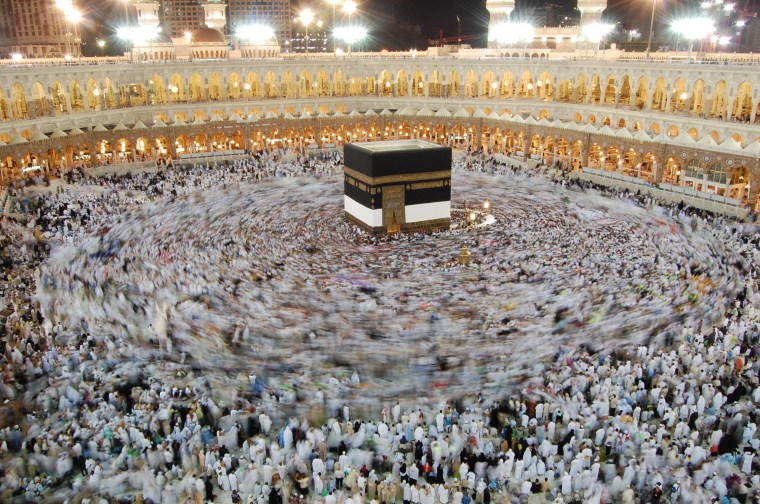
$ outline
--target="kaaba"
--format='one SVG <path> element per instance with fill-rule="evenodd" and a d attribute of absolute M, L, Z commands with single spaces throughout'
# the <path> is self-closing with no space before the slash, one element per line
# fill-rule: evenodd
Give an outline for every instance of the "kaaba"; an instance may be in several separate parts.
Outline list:
<path fill-rule="evenodd" d="M 419 140 L 399 140 L 363 143 L 352 143 L 344 145 L 344 193 L 345 215 L 349 221 L 373 234 L 390 234 L 396 232 L 412 232 L 428 230 L 449 230 L 451 222 L 451 178 L 452 152 L 451 148 Z"/>

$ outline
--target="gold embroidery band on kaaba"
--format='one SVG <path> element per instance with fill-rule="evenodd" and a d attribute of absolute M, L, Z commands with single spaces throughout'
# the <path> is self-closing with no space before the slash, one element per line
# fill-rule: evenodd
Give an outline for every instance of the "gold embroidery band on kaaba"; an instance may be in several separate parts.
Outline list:
<path fill-rule="evenodd" d="M 444 187 L 444 181 L 440 180 L 438 181 L 424 182 L 411 184 L 411 190 L 416 190 L 436 188 Z"/>
<path fill-rule="evenodd" d="M 389 175 L 378 177 L 370 177 L 348 167 L 344 167 L 344 173 L 349 176 L 370 185 L 377 185 L 393 183 L 400 183 L 426 181 L 433 179 L 450 178 L 452 174 L 450 170 L 431 172 L 408 174 Z"/>

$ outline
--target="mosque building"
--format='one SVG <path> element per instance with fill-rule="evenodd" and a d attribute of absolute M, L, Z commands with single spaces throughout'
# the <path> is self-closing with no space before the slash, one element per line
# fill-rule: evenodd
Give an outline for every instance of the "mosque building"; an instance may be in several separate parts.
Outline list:
<path fill-rule="evenodd" d="M 0 179 L 3 183 L 34 170 L 69 170 L 75 167 L 127 161 L 182 157 L 289 146 L 308 151 L 339 148 L 347 142 L 416 139 L 569 169 L 603 181 L 630 184 L 630 188 L 648 187 L 689 198 L 702 198 L 724 208 L 755 208 L 760 180 L 759 94 L 754 69 L 760 55 L 701 53 L 700 65 L 672 55 L 614 52 L 570 58 L 561 49 L 535 44 L 499 44 L 495 38 L 490 49 L 462 50 L 443 59 L 435 52 L 371 53 L 302 55 L 282 54 L 276 37 L 251 41 L 224 35 L 227 22 L 224 2 L 204 1 L 205 26 L 181 37 L 148 38 L 133 45 L 127 57 L 102 65 L 69 63 L 65 76 L 52 65 L 8 64 L 0 81 Z M 580 0 L 581 27 L 550 29 L 576 31 L 556 37 L 570 40 L 587 26 L 598 22 L 606 4 L 595 0 Z M 140 0 L 136 5 L 141 30 L 158 33 L 161 5 L 154 0 Z M 488 1 L 493 20 L 491 34 L 509 19 L 515 3 L 502 0 Z"/>

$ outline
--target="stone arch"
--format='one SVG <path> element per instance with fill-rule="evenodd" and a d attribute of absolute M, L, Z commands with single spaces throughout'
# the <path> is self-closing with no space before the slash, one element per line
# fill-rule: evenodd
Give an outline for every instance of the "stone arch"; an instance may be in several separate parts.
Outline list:
<path fill-rule="evenodd" d="M 244 89 L 246 94 L 246 98 L 262 98 L 262 87 L 261 82 L 257 73 L 255 72 L 249 72 L 246 76 L 246 81 L 244 85 Z"/>
<path fill-rule="evenodd" d="M 43 85 L 38 81 L 32 85 L 31 94 L 34 112 L 35 117 L 49 116 L 52 112 L 51 103 L 47 96 Z"/>
<path fill-rule="evenodd" d="M 409 96 L 409 82 L 406 73 L 403 69 L 398 72 L 396 76 L 395 89 L 397 96 Z"/>
<path fill-rule="evenodd" d="M 671 125 L 667 130 L 666 134 L 671 138 L 673 138 L 677 137 L 680 131 L 678 127 L 675 125 Z"/>
<path fill-rule="evenodd" d="M 631 82 L 630 78 L 627 74 L 624 75 L 621 83 L 618 101 L 619 106 L 631 107 L 631 100 L 632 96 L 631 91 Z"/>
<path fill-rule="evenodd" d="M 573 85 L 571 80 L 564 80 L 559 82 L 558 87 L 558 92 L 557 101 L 564 103 L 570 103 L 574 101 L 573 96 Z"/>
<path fill-rule="evenodd" d="M 651 152 L 647 152 L 642 155 L 640 162 L 637 165 L 637 177 L 651 183 L 655 183 L 657 160 L 656 155 Z"/>
<path fill-rule="evenodd" d="M 375 96 L 378 92 L 378 88 L 376 79 L 372 76 L 368 76 L 366 80 L 366 89 L 365 91 L 368 96 Z"/>
<path fill-rule="evenodd" d="M 489 70 L 484 73 L 481 89 L 481 96 L 488 98 L 495 98 L 498 93 L 499 84 L 495 75 L 494 72 Z"/>
<path fill-rule="evenodd" d="M 604 169 L 604 163 L 603 159 L 604 155 L 602 148 L 597 142 L 593 142 L 588 149 L 588 167 L 596 169 Z"/>
<path fill-rule="evenodd" d="M 241 98 L 243 94 L 244 88 L 240 75 L 236 72 L 233 72 L 228 75 L 227 84 L 227 94 L 228 98 L 233 100 L 237 100 Z"/>
<path fill-rule="evenodd" d="M 137 158 L 143 160 L 152 158 L 152 143 L 149 138 L 143 136 L 135 139 L 135 154 L 139 157 Z"/>
<path fill-rule="evenodd" d="M 84 95 L 81 88 L 79 81 L 75 79 L 71 81 L 71 85 L 70 102 L 72 112 L 84 112 L 85 108 Z"/>
<path fill-rule="evenodd" d="M 679 161 L 677 157 L 671 155 L 666 161 L 662 171 L 662 183 L 665 183 L 673 185 L 679 185 L 682 179 L 681 176 L 681 166 Z"/>
<path fill-rule="evenodd" d="M 104 81 L 102 88 L 103 96 L 103 104 L 105 108 L 110 109 L 117 108 L 119 103 L 117 91 L 112 79 L 107 77 Z"/>
<path fill-rule="evenodd" d="M 91 78 L 87 80 L 87 100 L 90 111 L 94 111 L 102 109 L 102 95 L 100 87 L 98 83 L 95 79 Z"/>
<path fill-rule="evenodd" d="M 650 132 L 655 135 L 660 134 L 661 130 L 661 128 L 659 124 L 655 122 L 654 122 L 650 124 Z"/>
<path fill-rule="evenodd" d="M 320 70 L 316 76 L 316 82 L 315 95 L 321 97 L 338 96 L 346 96 L 346 78 L 341 70 L 336 71 L 333 76 L 332 89 L 329 77 L 325 70 Z"/>
<path fill-rule="evenodd" d="M 556 159 L 555 154 L 556 143 L 554 137 L 550 135 L 543 137 L 542 154 L 542 161 L 545 165 L 552 166 L 554 165 Z"/>
<path fill-rule="evenodd" d="M 535 89 L 534 90 L 533 75 L 528 71 L 524 71 L 521 76 L 518 88 L 518 93 L 519 97 L 527 99 L 533 97 Z"/>
<path fill-rule="evenodd" d="M 694 84 L 692 93 L 687 102 L 688 109 L 691 115 L 701 118 L 707 109 L 707 106 L 705 94 L 705 81 L 699 78 Z"/>
<path fill-rule="evenodd" d="M 742 204 L 746 204 L 746 199 L 749 195 L 750 183 L 750 171 L 748 167 L 741 165 L 732 167 L 730 174 L 729 189 L 729 197 L 739 200 Z"/>
<path fill-rule="evenodd" d="M 447 83 L 446 84 L 447 92 L 447 96 L 452 97 L 458 97 L 460 93 L 460 80 L 458 72 L 456 70 L 452 70 L 449 74 Z"/>
<path fill-rule="evenodd" d="M 113 149 L 109 141 L 105 139 L 96 142 L 95 145 L 96 156 L 99 161 L 108 163 L 112 162 L 113 158 Z"/>
<path fill-rule="evenodd" d="M 181 134 L 175 138 L 174 146 L 174 150 L 177 156 L 180 157 L 185 154 L 191 152 L 192 142 L 190 138 L 187 134 Z"/>
<path fill-rule="evenodd" d="M 314 96 L 314 92 L 315 84 L 313 80 L 312 74 L 307 69 L 301 72 L 299 77 L 298 94 L 300 98 L 310 98 Z"/>
<path fill-rule="evenodd" d="M 217 72 L 212 72 L 208 79 L 208 91 L 207 96 L 210 101 L 217 101 L 222 100 L 225 95 L 221 75 Z"/>
<path fill-rule="evenodd" d="M 368 141 L 373 141 L 379 138 L 381 134 L 381 130 L 380 125 L 374 122 L 371 122 L 365 126 L 367 133 L 366 133 Z"/>
<path fill-rule="evenodd" d="M 636 91 L 633 98 L 633 109 L 637 110 L 641 110 L 645 108 L 647 104 L 648 96 L 648 77 L 640 77 L 637 84 Z"/>
<path fill-rule="evenodd" d="M 188 89 L 189 91 L 189 100 L 195 102 L 203 101 L 205 98 L 205 89 L 201 75 L 197 73 L 193 73 L 190 77 Z"/>
<path fill-rule="evenodd" d="M 686 107 L 688 96 L 686 89 L 686 84 L 683 78 L 679 77 L 674 81 L 673 88 L 671 92 L 670 105 L 668 109 L 670 113 L 679 112 L 684 111 Z"/>
<path fill-rule="evenodd" d="M 425 84 L 425 79 L 423 74 L 421 70 L 417 69 L 413 75 L 412 80 L 411 92 L 412 96 L 424 97 L 426 95 Z"/>
<path fill-rule="evenodd" d="M 731 112 L 731 119 L 742 122 L 749 122 L 753 108 L 752 91 L 752 86 L 749 81 L 743 81 L 738 86 Z"/>
<path fill-rule="evenodd" d="M 267 71 L 264 76 L 264 98 L 276 98 L 280 96 L 279 83 L 277 76 L 271 71 Z"/>
<path fill-rule="evenodd" d="M 570 150 L 570 163 L 573 171 L 580 171 L 584 165 L 584 145 L 581 140 L 577 140 L 571 143 Z"/>
<path fill-rule="evenodd" d="M 169 98 L 171 103 L 178 102 L 183 102 L 187 100 L 187 96 L 185 90 L 185 86 L 183 78 L 178 74 L 174 73 L 170 78 L 169 91 L 170 91 Z"/>
<path fill-rule="evenodd" d="M 576 103 L 586 103 L 587 94 L 586 79 L 585 74 L 581 73 L 578 77 L 577 81 L 577 85 L 575 86 L 576 90 Z"/>
<path fill-rule="evenodd" d="M 502 76 L 500 84 L 500 88 L 499 97 L 503 99 L 509 98 L 513 98 L 515 95 L 515 82 L 514 75 L 509 71 L 505 71 Z"/>
<path fill-rule="evenodd" d="M 383 70 L 380 74 L 379 88 L 379 92 L 381 96 L 392 96 L 394 91 L 393 90 L 394 87 L 392 77 L 388 70 Z"/>
<path fill-rule="evenodd" d="M 163 104 L 167 102 L 167 94 L 166 96 L 167 87 L 163 78 L 158 74 L 153 74 L 149 82 L 150 86 L 149 93 L 149 100 L 151 104 Z"/>
<path fill-rule="evenodd" d="M 359 78 L 350 78 L 348 86 L 348 96 L 364 96 L 363 85 L 363 79 Z"/>
<path fill-rule="evenodd" d="M 668 93 L 667 95 L 667 84 L 665 78 L 661 76 L 655 81 L 654 90 L 652 94 L 652 99 L 650 107 L 651 110 L 655 110 L 664 111 L 666 110 Z"/>
<path fill-rule="evenodd" d="M 541 73 L 539 78 L 536 83 L 537 89 L 537 94 L 538 98 L 548 101 L 553 100 L 554 92 L 553 77 L 552 73 L 548 71 L 545 71 Z"/>
<path fill-rule="evenodd" d="M 602 159 L 603 163 L 603 169 L 610 171 L 619 171 L 622 165 L 622 160 L 620 155 L 620 151 L 617 146 L 611 145 L 604 151 L 604 155 Z"/>
<path fill-rule="evenodd" d="M 617 94 L 617 84 L 616 79 L 614 75 L 608 75 L 606 81 L 605 90 L 604 88 L 603 105 L 613 106 L 616 104 Z"/>
<path fill-rule="evenodd" d="M 619 128 L 625 128 L 626 126 L 626 121 L 624 118 L 620 118 L 618 121 L 617 126 Z"/>
<path fill-rule="evenodd" d="M 542 158 L 543 145 L 542 138 L 540 134 L 535 133 L 529 137 L 528 152 L 528 156 L 533 160 L 541 160 Z"/>
<path fill-rule="evenodd" d="M 600 76 L 597 74 L 593 74 L 591 78 L 590 90 L 589 95 L 589 103 L 594 104 L 600 104 L 602 95 Z"/>
<path fill-rule="evenodd" d="M 396 134 L 396 139 L 407 139 L 411 138 L 412 134 L 412 127 L 409 123 L 403 122 L 398 123 Z"/>
<path fill-rule="evenodd" d="M 51 89 L 52 91 L 51 96 L 51 100 L 54 111 L 58 113 L 64 113 L 68 112 L 68 99 L 67 94 L 65 88 L 59 81 L 55 80 L 52 85 Z"/>
<path fill-rule="evenodd" d="M 481 135 L 479 140 L 480 142 L 478 147 L 482 149 L 486 152 L 488 152 L 491 146 L 492 136 L 492 131 L 490 127 L 485 124 L 481 129 Z"/>
<path fill-rule="evenodd" d="M 198 133 L 193 139 L 193 152 L 205 152 L 209 151 L 209 139 L 207 133 Z"/>
<path fill-rule="evenodd" d="M 12 86 L 11 95 L 11 110 L 12 114 L 15 119 L 30 119 L 30 114 L 28 102 L 24 88 L 22 84 L 17 82 Z"/>
<path fill-rule="evenodd" d="M 122 137 L 113 143 L 112 147 L 115 154 L 117 158 L 123 161 L 130 159 L 132 159 L 132 143 L 128 138 Z"/>
<path fill-rule="evenodd" d="M 211 143 L 213 151 L 219 151 L 230 150 L 229 139 L 227 135 L 224 131 L 216 131 L 211 138 Z"/>
<path fill-rule="evenodd" d="M 430 75 L 428 87 L 428 95 L 431 97 L 443 97 L 443 82 L 441 74 L 438 70 L 433 70 Z"/>
<path fill-rule="evenodd" d="M 569 157 L 570 153 L 570 144 L 567 138 L 563 137 L 556 138 L 555 147 L 555 161 L 558 165 L 564 169 L 567 169 L 570 165 L 570 161 Z"/>
<path fill-rule="evenodd" d="M 725 80 L 720 80 L 715 86 L 710 105 L 709 118 L 725 119 L 727 116 L 729 100 L 728 95 L 728 87 Z"/>
<path fill-rule="evenodd" d="M 637 153 L 632 147 L 627 149 L 623 150 L 620 160 L 620 168 L 623 174 L 634 177 L 638 177 L 640 166 Z"/>
<path fill-rule="evenodd" d="M 479 94 L 479 86 L 477 74 L 474 70 L 470 70 L 465 74 L 464 91 L 464 98 L 477 98 Z"/>

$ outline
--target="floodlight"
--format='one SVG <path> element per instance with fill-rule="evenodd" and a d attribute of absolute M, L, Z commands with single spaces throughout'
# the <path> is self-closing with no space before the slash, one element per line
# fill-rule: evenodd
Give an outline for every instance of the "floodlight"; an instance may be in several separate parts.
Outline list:
<path fill-rule="evenodd" d="M 238 28 L 235 35 L 240 39 L 255 44 L 261 44 L 265 42 L 270 41 L 275 38 L 274 31 L 272 27 L 264 25 L 246 25 Z"/>

